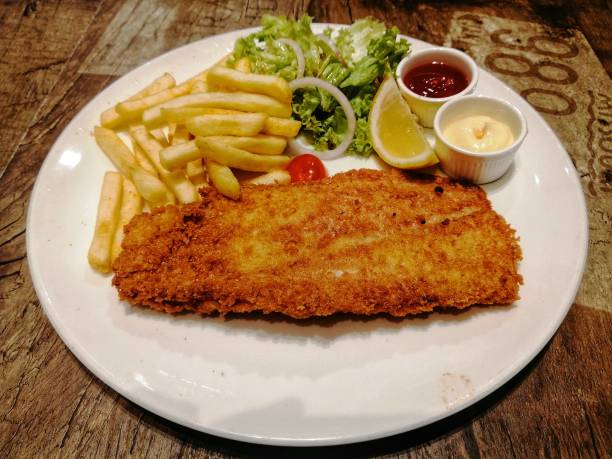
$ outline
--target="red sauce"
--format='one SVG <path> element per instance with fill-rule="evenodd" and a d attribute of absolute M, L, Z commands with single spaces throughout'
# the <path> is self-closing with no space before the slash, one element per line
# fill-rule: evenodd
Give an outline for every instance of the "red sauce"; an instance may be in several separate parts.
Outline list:
<path fill-rule="evenodd" d="M 458 69 L 442 62 L 434 62 L 418 66 L 411 69 L 407 72 L 403 78 L 404 83 L 410 90 L 419 95 L 434 98 L 442 98 L 451 96 L 457 94 L 465 89 L 468 85 L 467 77 Z"/>

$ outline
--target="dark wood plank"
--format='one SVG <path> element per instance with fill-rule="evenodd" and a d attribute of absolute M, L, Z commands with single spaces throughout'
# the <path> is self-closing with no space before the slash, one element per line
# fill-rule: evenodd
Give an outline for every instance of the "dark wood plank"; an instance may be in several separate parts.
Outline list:
<path fill-rule="evenodd" d="M 51 91 L 63 69 L 64 65 L 74 53 L 87 28 L 98 11 L 99 5 L 94 3 L 85 3 L 77 1 L 64 3 L 60 9 L 59 2 L 37 2 L 35 8 L 19 2 L 10 2 L 5 8 L 0 25 L 0 98 L 0 117 L 3 121 L 3 127 L 0 131 L 0 176 L 12 157 L 16 148 L 25 137 L 25 127 L 30 124 L 41 104 Z"/>

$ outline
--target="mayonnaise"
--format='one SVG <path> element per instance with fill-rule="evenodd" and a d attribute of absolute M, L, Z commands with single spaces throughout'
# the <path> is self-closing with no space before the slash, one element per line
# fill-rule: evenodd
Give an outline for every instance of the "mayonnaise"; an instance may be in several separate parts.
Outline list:
<path fill-rule="evenodd" d="M 453 121 L 443 130 L 443 134 L 447 141 L 454 145 L 476 153 L 483 153 L 490 152 L 502 149 L 513 143 L 514 139 L 511 129 L 507 125 L 488 116 L 480 115 L 475 116 L 469 116 Z"/>

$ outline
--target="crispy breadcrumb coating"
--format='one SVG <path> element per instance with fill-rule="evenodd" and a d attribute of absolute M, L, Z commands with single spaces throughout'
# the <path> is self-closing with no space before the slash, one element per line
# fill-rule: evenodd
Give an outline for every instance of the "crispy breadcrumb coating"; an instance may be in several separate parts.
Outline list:
<path fill-rule="evenodd" d="M 211 187 L 202 191 L 203 202 L 180 206 L 168 206 L 137 216 L 126 226 L 122 253 L 114 264 L 113 284 L 118 288 L 120 298 L 134 304 L 166 312 L 193 311 L 205 314 L 260 311 L 264 313 L 278 312 L 299 319 L 342 312 L 363 315 L 383 313 L 398 317 L 429 311 L 437 307 L 463 308 L 476 304 L 508 304 L 518 299 L 518 289 L 522 279 L 517 270 L 521 252 L 514 230 L 494 211 L 482 188 L 443 178 L 410 175 L 397 171 L 379 171 L 363 169 L 339 174 L 321 181 L 282 185 L 243 185 L 241 200 L 235 201 L 225 198 Z"/>

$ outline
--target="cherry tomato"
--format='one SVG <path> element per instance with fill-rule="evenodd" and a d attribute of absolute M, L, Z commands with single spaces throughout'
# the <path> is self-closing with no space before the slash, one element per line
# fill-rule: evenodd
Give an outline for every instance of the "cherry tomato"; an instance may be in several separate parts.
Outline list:
<path fill-rule="evenodd" d="M 292 182 L 310 181 L 317 180 L 327 177 L 327 172 L 321 160 L 313 154 L 303 154 L 293 158 L 287 167 L 287 169 L 290 174 Z"/>

